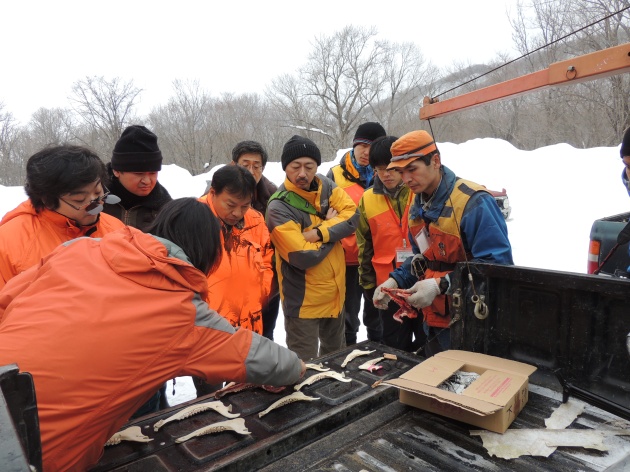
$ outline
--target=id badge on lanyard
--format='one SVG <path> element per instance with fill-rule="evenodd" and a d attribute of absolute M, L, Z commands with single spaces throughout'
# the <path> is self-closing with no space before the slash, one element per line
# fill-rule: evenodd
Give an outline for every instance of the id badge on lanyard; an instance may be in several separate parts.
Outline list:
<path fill-rule="evenodd" d="M 420 251 L 420 254 L 422 254 L 429 248 L 430 242 L 430 238 L 426 225 L 419 233 L 416 237 L 416 242 Z"/>
<path fill-rule="evenodd" d="M 407 241 L 403 239 L 403 246 L 396 248 L 396 265 L 398 266 L 402 264 L 407 258 L 413 256 L 413 251 L 411 247 L 407 245 Z"/>

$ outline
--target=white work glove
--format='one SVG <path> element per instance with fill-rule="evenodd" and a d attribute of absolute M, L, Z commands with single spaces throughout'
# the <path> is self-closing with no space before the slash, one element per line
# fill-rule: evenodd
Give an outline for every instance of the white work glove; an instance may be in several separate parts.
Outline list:
<path fill-rule="evenodd" d="M 394 289 L 399 287 L 396 280 L 390 277 L 383 283 L 376 288 L 374 294 L 373 299 L 373 303 L 375 307 L 379 309 L 386 310 L 391 299 L 391 297 L 387 294 L 382 291 L 382 288 L 387 288 Z"/>
<path fill-rule="evenodd" d="M 436 279 L 434 278 L 429 278 L 418 282 L 405 291 L 411 294 L 407 299 L 408 303 L 414 307 L 420 309 L 431 305 L 436 296 L 440 294 L 440 289 Z"/>

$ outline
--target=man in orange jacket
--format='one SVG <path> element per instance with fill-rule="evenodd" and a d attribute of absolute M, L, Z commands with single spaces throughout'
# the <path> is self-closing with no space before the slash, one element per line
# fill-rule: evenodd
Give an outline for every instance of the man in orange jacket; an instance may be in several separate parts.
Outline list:
<path fill-rule="evenodd" d="M 113 216 L 100 213 L 104 203 L 116 203 L 119 198 L 109 194 L 107 187 L 107 172 L 104 164 L 95 153 L 84 147 L 68 145 L 47 147 L 31 156 L 27 162 L 25 191 L 30 198 L 6 214 L 0 223 L 0 289 L 13 277 L 37 263 L 62 243 L 81 236 L 98 238 L 125 225 Z"/>
<path fill-rule="evenodd" d="M 222 260 L 216 271 L 208 276 L 208 304 L 230 322 L 232 326 L 245 328 L 262 335 L 263 331 L 262 308 L 266 303 L 270 293 L 273 274 L 272 265 L 273 251 L 268 230 L 263 215 L 251 207 L 256 181 L 250 171 L 241 166 L 228 165 L 221 168 L 214 173 L 208 194 L 199 199 L 206 204 L 218 218 L 221 227 L 222 249 Z M 198 396 L 215 391 L 221 385 L 208 385 L 193 378 Z"/>
<path fill-rule="evenodd" d="M 207 274 L 218 265 L 221 254 L 219 225 L 207 206 L 192 198 L 173 200 L 165 205 L 147 234 L 127 226 L 100 239 L 79 238 L 62 245 L 37 265 L 13 278 L 0 293 L 0 364 L 17 363 L 21 371 L 31 372 L 36 390 L 41 434 L 44 471 L 87 470 L 98 462 L 105 443 L 166 380 L 185 375 L 199 376 L 210 382 L 222 380 L 274 385 L 289 385 L 298 381 L 306 369 L 296 354 L 249 330 L 234 328 L 203 301 L 207 294 Z"/>

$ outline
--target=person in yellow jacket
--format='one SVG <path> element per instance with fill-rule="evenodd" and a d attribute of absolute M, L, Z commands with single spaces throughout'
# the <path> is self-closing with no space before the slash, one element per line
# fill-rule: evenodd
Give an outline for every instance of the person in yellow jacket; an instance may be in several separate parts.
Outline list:
<path fill-rule="evenodd" d="M 31 374 L 36 388 L 44 471 L 86 470 L 96 464 L 107 440 L 125 424 L 130 416 L 168 379 L 186 375 L 200 376 L 211 382 L 222 380 L 274 385 L 289 385 L 298 381 L 306 369 L 296 354 L 249 330 L 234 328 L 204 302 L 207 292 L 207 274 L 217 267 L 221 258 L 220 226 L 207 206 L 192 198 L 181 198 L 165 204 L 147 234 L 133 227 L 124 227 L 99 239 L 81 238 L 65 243 L 37 265 L 11 280 L 0 293 L 0 365 L 17 363 L 20 370 Z"/>
<path fill-rule="evenodd" d="M 285 181 L 271 198 L 267 208 L 266 220 L 275 249 L 276 267 L 284 316 L 287 346 L 302 358 L 307 359 L 327 354 L 345 346 L 343 307 L 345 299 L 345 256 L 340 240 L 355 232 L 359 216 L 356 206 L 346 192 L 329 179 L 316 172 L 321 160 L 320 151 L 314 142 L 307 138 L 295 135 L 284 146 L 281 158 L 282 166 L 286 173 Z"/>
<path fill-rule="evenodd" d="M 392 157 L 390 147 L 399 138 L 392 136 L 378 137 L 372 144 L 369 153 L 370 164 L 375 171 L 374 185 L 364 193 L 359 203 L 360 218 L 356 236 L 359 252 L 359 282 L 365 291 L 365 295 L 372 307 L 375 288 L 387 280 L 391 271 L 401 266 L 405 259 L 413 254 L 408 232 L 408 224 L 409 210 L 413 201 L 414 194 L 402 181 L 402 176 L 395 170 L 387 168 Z M 422 320 L 404 317 L 401 324 L 392 317 L 400 307 L 391 300 L 386 309 L 379 311 L 383 334 L 382 341 L 386 345 L 407 351 L 416 351 L 427 340 L 422 328 Z"/>
<path fill-rule="evenodd" d="M 121 200 L 107 190 L 107 173 L 105 165 L 93 151 L 85 147 L 69 145 L 59 145 L 45 148 L 31 156 L 27 162 L 25 191 L 29 199 L 7 213 L 0 222 L 0 289 L 12 278 L 36 264 L 62 243 L 81 236 L 98 238 L 125 225 L 117 218 L 102 213 L 104 203 L 115 203 Z"/>
<path fill-rule="evenodd" d="M 326 176 L 347 192 L 357 206 L 365 190 L 373 184 L 374 178 L 374 170 L 369 162 L 369 153 L 371 145 L 375 139 L 386 135 L 385 129 L 378 122 L 365 122 L 358 127 L 353 138 L 353 148 L 342 156 L 340 164 L 332 167 Z M 355 344 L 357 340 L 357 334 L 361 323 L 359 319 L 363 290 L 359 282 L 358 268 L 359 264 L 358 255 L 358 248 L 355 233 L 341 240 L 345 252 L 346 268 L 346 300 L 344 312 L 345 322 L 345 336 L 347 345 Z M 368 340 L 380 342 L 382 337 L 382 330 L 379 314 L 369 298 L 363 297 L 364 301 L 363 312 L 363 322 L 366 327 Z"/>

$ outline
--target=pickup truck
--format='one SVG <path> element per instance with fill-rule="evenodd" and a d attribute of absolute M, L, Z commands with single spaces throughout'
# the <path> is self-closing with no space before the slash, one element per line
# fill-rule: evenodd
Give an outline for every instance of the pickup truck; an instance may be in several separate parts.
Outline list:
<path fill-rule="evenodd" d="M 630 277 L 627 270 L 630 265 L 630 256 L 628 252 L 628 241 L 618 244 L 617 237 L 625 227 L 630 224 L 630 212 L 628 212 L 599 219 L 594 222 L 591 229 L 587 269 L 587 273 L 613 276 Z"/>
<path fill-rule="evenodd" d="M 495 199 L 503 215 L 505 220 L 509 219 L 511 212 L 511 208 L 508 196 L 504 187 L 501 191 L 492 190 L 488 189 L 488 190 Z"/>
<path fill-rule="evenodd" d="M 479 437 L 469 434 L 475 427 L 399 403 L 397 388 L 381 385 L 380 381 L 399 376 L 424 358 L 368 341 L 319 358 L 315 362 L 345 373 L 351 383 L 323 380 L 302 389 L 306 394 L 321 399 L 313 402 L 295 402 L 261 418 L 257 414 L 287 393 L 252 389 L 229 394 L 220 399 L 243 417 L 251 434 L 243 436 L 227 431 L 196 438 L 180 444 L 175 439 L 201 427 L 224 419 L 212 410 L 167 424 L 155 433 L 154 424 L 189 406 L 214 399 L 206 396 L 130 422 L 124 428 L 134 425 L 153 440 L 147 443 L 124 442 L 107 448 L 94 471 L 227 471 L 260 470 L 264 471 L 459 470 L 556 470 L 561 471 L 630 470 L 630 436 L 612 436 L 607 451 L 562 446 L 547 458 L 526 455 L 510 461 L 489 455 Z M 545 429 L 544 421 L 564 401 L 574 398 L 588 403 L 584 412 L 568 428 L 630 430 L 630 356 L 625 339 L 630 330 L 630 280 L 512 266 L 460 262 L 453 277 L 453 323 L 451 329 L 452 348 L 483 353 L 536 365 L 537 371 L 530 377 L 529 400 L 510 428 Z M 37 465 L 41 457 L 32 388 L 27 381 L 17 382 L 17 369 L 14 365 L 9 382 L 0 382 L 10 413 L 1 418 L 0 470 L 28 470 L 27 464 Z M 394 355 L 396 359 L 384 361 L 384 368 L 374 373 L 358 369 L 361 357 L 341 369 L 341 363 L 353 349 L 373 350 L 372 356 Z M 11 441 L 5 440 L 6 424 L 15 425 Z M 6 459 L 10 452 L 21 460 L 21 468 Z M 31 389 L 16 395 L 15 389 Z M 479 310 L 479 303 L 485 304 L 485 310 Z"/>

